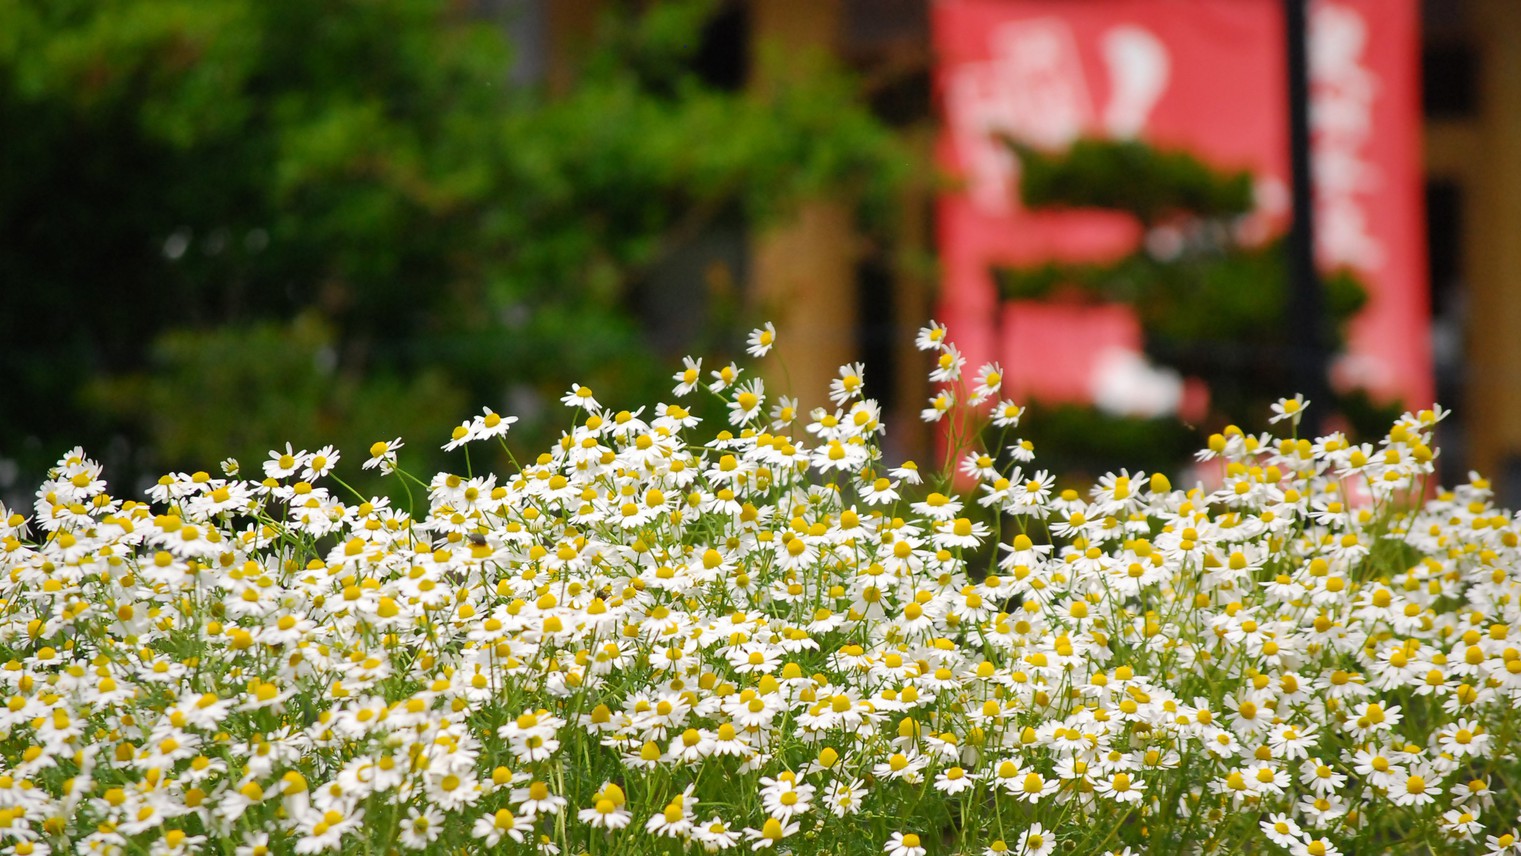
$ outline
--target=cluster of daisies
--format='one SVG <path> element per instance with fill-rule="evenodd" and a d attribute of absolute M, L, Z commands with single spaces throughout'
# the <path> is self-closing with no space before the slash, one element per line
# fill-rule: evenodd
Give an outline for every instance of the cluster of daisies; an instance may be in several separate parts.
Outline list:
<path fill-rule="evenodd" d="M 1298 856 L 1377 852 L 1519 853 L 1516 739 L 1521 723 L 1521 530 L 1478 478 L 1448 493 L 1431 486 L 1438 410 L 1407 414 L 1377 444 L 1295 436 L 1302 399 L 1277 404 L 1287 438 L 1226 428 L 1199 456 L 1212 482 L 1175 489 L 1163 475 L 1120 471 L 1083 490 L 1059 490 L 1020 440 L 985 448 L 976 425 L 1017 429 L 1020 407 L 1000 398 L 997 366 L 970 375 L 938 324 L 919 335 L 940 386 L 924 417 L 948 420 L 952 465 L 937 478 L 881 454 L 882 420 L 855 364 L 841 368 L 827 406 L 805 414 L 732 364 L 708 371 L 688 359 L 671 402 L 631 411 L 604 406 L 586 386 L 567 391 L 573 426 L 547 451 L 502 474 L 409 474 L 400 440 L 376 442 L 368 460 L 417 501 L 355 495 L 334 474 L 338 451 L 275 451 L 256 474 L 170 473 L 141 502 L 109 496 L 97 464 L 74 449 L 47 475 L 30 517 L 0 508 L 0 854 L 509 852 L 559 854 L 779 852 L 905 856 L 1285 852 Z M 513 420 L 488 410 L 457 428 L 448 444 L 501 443 Z M 752 354 L 765 354 L 777 335 L 769 325 L 751 335 Z"/>

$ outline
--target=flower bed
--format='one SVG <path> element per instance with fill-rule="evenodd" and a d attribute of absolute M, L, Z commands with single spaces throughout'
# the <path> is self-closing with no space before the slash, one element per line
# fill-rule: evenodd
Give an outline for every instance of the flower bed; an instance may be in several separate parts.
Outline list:
<path fill-rule="evenodd" d="M 1162 475 L 1108 474 L 1087 492 L 1057 491 L 1016 438 L 1005 450 L 963 447 L 979 405 L 1004 429 L 1017 427 L 1019 407 L 999 400 L 996 366 L 964 381 L 960 357 L 934 324 L 920 334 L 943 388 L 924 416 L 949 419 L 955 464 L 977 488 L 964 497 L 882 460 L 880 410 L 863 396 L 860 366 L 843 367 L 828 409 L 794 428 L 795 401 L 767 408 L 763 387 L 729 366 L 705 376 L 695 360 L 676 376 L 679 391 L 717 397 L 707 424 L 681 403 L 619 413 L 578 387 L 565 396 L 576 421 L 553 448 L 508 473 L 413 477 L 400 467 L 401 442 L 377 443 L 367 464 L 396 476 L 396 500 L 346 495 L 332 450 L 274 452 L 259 479 L 166 475 L 145 503 L 109 497 L 96 465 L 75 449 L 48 475 L 30 520 L 1 510 L 0 842 L 5 854 L 425 852 L 664 853 L 772 849 L 802 853 L 952 854 L 1514 852 L 1521 654 L 1516 526 L 1479 479 L 1426 501 L 1439 410 L 1407 415 L 1376 445 L 1225 431 L 1200 455 L 1220 468 L 1221 488 L 1174 489 Z M 457 429 L 450 446 L 500 442 L 513 421 L 488 411 Z M 769 326 L 751 337 L 758 356 L 775 340 Z M 1303 401 L 1277 407 L 1291 430 Z"/>

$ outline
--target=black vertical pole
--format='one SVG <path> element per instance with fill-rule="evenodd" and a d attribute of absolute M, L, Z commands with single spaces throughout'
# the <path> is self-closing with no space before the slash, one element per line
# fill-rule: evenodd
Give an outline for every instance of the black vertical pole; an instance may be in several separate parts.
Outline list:
<path fill-rule="evenodd" d="M 1291 165 L 1292 225 L 1288 240 L 1288 291 L 1287 322 L 1291 376 L 1297 390 L 1312 401 L 1300 424 L 1300 436 L 1316 437 L 1330 405 L 1327 375 L 1329 356 L 1328 322 L 1323 289 L 1315 262 L 1314 215 L 1309 119 L 1309 80 L 1306 0 L 1284 0 L 1286 27 Z"/>

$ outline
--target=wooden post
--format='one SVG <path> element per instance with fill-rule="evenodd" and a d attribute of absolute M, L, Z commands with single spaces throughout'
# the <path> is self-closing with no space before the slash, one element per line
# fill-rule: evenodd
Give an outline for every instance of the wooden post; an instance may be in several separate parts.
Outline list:
<path fill-rule="evenodd" d="M 547 63 L 547 83 L 550 91 L 556 94 L 566 93 L 573 83 L 581 61 L 595 37 L 598 21 L 604 5 L 603 0 L 553 0 L 547 4 L 547 25 L 549 44 Z"/>
<path fill-rule="evenodd" d="M 771 396 L 787 391 L 798 397 L 804 414 L 811 408 L 828 404 L 827 389 L 839 366 L 858 358 L 856 276 L 857 242 L 851 209 L 837 201 L 822 199 L 805 202 L 793 220 L 773 224 L 753 234 L 752 304 L 758 313 L 776 322 L 779 336 L 774 354 L 787 371 L 769 370 L 766 378 Z M 808 63 L 766 62 L 768 56 L 775 58 L 811 52 L 833 53 L 841 26 L 840 0 L 755 0 L 750 4 L 754 62 L 749 83 L 757 97 L 762 97 L 791 73 L 805 73 Z"/>
<path fill-rule="evenodd" d="M 1515 331 L 1521 323 L 1521 142 L 1521 17 L 1513 0 L 1474 0 L 1472 21 L 1479 54 L 1479 147 L 1483 155 L 1477 178 L 1467 189 L 1475 195 L 1471 268 L 1469 407 L 1472 412 L 1473 465 L 1482 473 L 1500 480 L 1521 481 L 1521 338 Z M 1506 489 L 1513 497 L 1521 484 L 1509 484 Z"/>

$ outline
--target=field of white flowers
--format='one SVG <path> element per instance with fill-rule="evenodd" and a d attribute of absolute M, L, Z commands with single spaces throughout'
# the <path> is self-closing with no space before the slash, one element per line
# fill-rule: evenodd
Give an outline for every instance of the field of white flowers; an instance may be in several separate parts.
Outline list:
<path fill-rule="evenodd" d="M 1226 429 L 1201 454 L 1220 487 L 1174 487 L 1161 475 L 1110 473 L 1086 491 L 1057 490 L 1016 437 L 1020 408 L 999 398 L 996 366 L 970 376 L 939 325 L 919 334 L 941 388 L 924 417 L 949 422 L 946 472 L 882 460 L 880 408 L 864 398 L 860 366 L 844 366 L 830 393 L 835 408 L 802 414 L 730 365 L 706 373 L 695 359 L 676 375 L 675 401 L 629 412 L 606 408 L 583 386 L 566 393 L 572 425 L 555 446 L 505 473 L 409 474 L 401 441 L 376 443 L 366 464 L 395 477 L 394 498 L 356 496 L 336 475 L 337 451 L 275 451 L 256 474 L 168 474 L 141 501 L 113 498 L 83 451 L 69 452 L 40 488 L 31 516 L 0 508 L 0 853 L 433 853 L 664 854 L 764 850 L 810 854 L 865 854 L 1516 853 L 1521 677 L 1521 531 L 1478 478 L 1445 493 L 1432 486 L 1434 410 L 1405 415 L 1377 445 L 1293 436 L 1304 401 L 1278 403 L 1285 438 Z M 501 442 L 513 420 L 488 411 L 456 429 L 449 447 Z M 760 357 L 776 337 L 769 325 L 750 337 Z M 1000 428 L 1006 442 L 984 449 L 977 440 Z"/>

